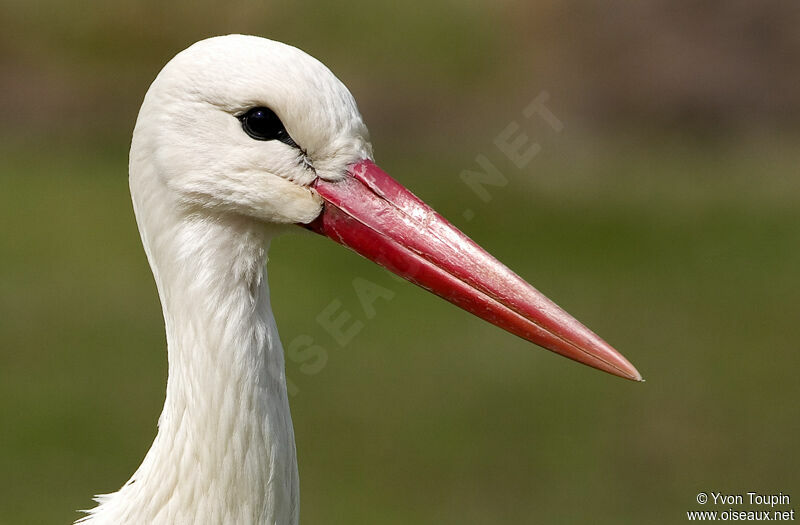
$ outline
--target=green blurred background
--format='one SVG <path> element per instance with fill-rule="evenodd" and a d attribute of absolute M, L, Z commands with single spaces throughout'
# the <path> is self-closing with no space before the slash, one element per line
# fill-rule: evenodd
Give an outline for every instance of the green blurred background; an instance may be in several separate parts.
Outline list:
<path fill-rule="evenodd" d="M 643 385 L 626 382 L 545 353 L 404 282 L 324 239 L 309 235 L 285 236 L 274 242 L 269 263 L 273 301 L 284 344 L 305 335 L 326 350 L 325 367 L 287 360 L 301 474 L 303 523 L 448 524 L 477 523 L 683 523 L 698 491 L 786 493 L 800 499 L 799 335 L 800 276 L 800 13 L 795 2 L 596 1 L 375 3 L 157 1 L 127 2 L 5 0 L 0 6 L 0 454 L 0 524 L 70 523 L 94 494 L 114 491 L 130 476 L 153 440 L 164 393 L 166 362 L 162 314 L 135 226 L 127 188 L 127 147 L 138 106 L 151 80 L 170 57 L 197 39 L 232 32 L 259 34 L 298 45 L 327 64 L 351 88 L 368 123 L 379 163 L 494 254 L 621 350 L 648 379 Z M 542 149 L 524 169 L 517 169 L 492 142 L 513 121 Z M 487 156 L 509 180 L 484 203 L 458 176 L 464 169 L 476 169 L 476 155 Z M 314 318 L 335 300 L 364 326 L 343 348 Z M 368 317 L 352 288 L 353 278 L 369 279 L 394 293 Z M 521 110 L 544 90 L 564 128 L 557 134 L 541 120 L 522 118 Z"/>

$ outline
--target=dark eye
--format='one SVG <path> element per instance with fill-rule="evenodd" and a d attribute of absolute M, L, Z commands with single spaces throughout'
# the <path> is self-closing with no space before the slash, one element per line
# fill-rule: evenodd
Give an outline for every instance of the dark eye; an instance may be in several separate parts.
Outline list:
<path fill-rule="evenodd" d="M 280 120 L 274 112 L 268 108 L 264 107 L 255 107 L 238 117 L 242 124 L 242 128 L 251 138 L 264 141 L 277 140 L 293 147 L 298 147 L 292 138 L 291 138 Z"/>

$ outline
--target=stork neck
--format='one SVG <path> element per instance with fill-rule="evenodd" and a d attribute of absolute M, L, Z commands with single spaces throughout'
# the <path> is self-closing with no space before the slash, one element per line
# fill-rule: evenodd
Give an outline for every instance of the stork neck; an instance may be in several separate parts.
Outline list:
<path fill-rule="evenodd" d="M 270 306 L 265 263 L 269 237 L 262 226 L 244 218 L 203 216 L 174 217 L 173 228 L 161 228 L 157 236 L 140 220 L 140 228 L 162 302 L 167 332 L 169 371 L 165 405 L 159 421 L 159 432 L 141 467 L 114 498 L 130 503 L 116 514 L 114 523 L 233 523 L 248 524 L 297 523 L 298 483 L 294 439 L 286 389 L 283 353 Z"/>

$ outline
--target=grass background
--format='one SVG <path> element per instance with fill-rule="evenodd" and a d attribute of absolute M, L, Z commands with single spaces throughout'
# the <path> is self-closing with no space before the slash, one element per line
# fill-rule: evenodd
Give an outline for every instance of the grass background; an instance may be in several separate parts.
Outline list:
<path fill-rule="evenodd" d="M 288 235 L 273 242 L 269 265 L 274 309 L 285 344 L 303 334 L 327 350 L 328 364 L 314 375 L 289 359 L 286 372 L 297 388 L 292 403 L 301 473 L 301 515 L 304 523 L 681 523 L 699 491 L 787 493 L 800 498 L 798 309 L 800 305 L 800 160 L 795 103 L 786 88 L 796 68 L 768 78 L 758 64 L 797 55 L 797 45 L 776 37 L 785 21 L 779 1 L 765 4 L 762 14 L 722 6 L 714 15 L 647 1 L 648 9 L 582 2 L 525 6 L 508 3 L 437 3 L 411 7 L 234 2 L 224 8 L 210 2 L 59 3 L 53 0 L 1 6 L 0 249 L 0 524 L 70 523 L 95 493 L 113 491 L 130 476 L 150 445 L 163 399 L 166 368 L 161 310 L 136 230 L 127 190 L 127 141 L 143 92 L 162 64 L 179 49 L 204 36 L 237 30 L 294 42 L 326 62 L 352 89 L 370 126 L 378 162 L 486 248 L 621 350 L 647 378 L 646 384 L 627 383 L 543 352 L 404 282 L 329 241 L 312 235 Z M 458 179 L 480 153 L 492 159 L 510 181 L 484 204 Z M 524 170 L 512 166 L 491 142 L 514 119 L 543 150 Z M 334 299 L 365 327 L 343 348 L 313 319 Z M 566 127 L 558 134 L 518 113 L 544 88 Z M 394 292 L 369 319 L 352 288 L 354 278 L 366 278 Z M 750 39 L 736 28 L 762 24 L 772 39 Z M 693 18 L 718 40 L 703 39 L 681 20 Z M 623 67 L 637 62 L 631 47 L 652 59 L 648 68 Z M 744 88 L 766 82 L 758 98 Z M 664 45 L 673 59 L 657 61 Z"/>

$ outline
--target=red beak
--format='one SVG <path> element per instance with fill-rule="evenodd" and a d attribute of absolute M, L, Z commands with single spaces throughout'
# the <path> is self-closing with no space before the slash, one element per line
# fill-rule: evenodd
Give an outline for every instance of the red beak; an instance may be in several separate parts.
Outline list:
<path fill-rule="evenodd" d="M 524 339 L 576 361 L 624 378 L 641 381 L 641 375 L 621 354 L 489 254 L 371 161 L 364 160 L 352 166 L 343 180 L 333 182 L 317 179 L 313 186 L 325 202 L 323 212 L 307 228 L 332 239 L 404 278 L 428 290 L 458 306 Z"/>

